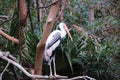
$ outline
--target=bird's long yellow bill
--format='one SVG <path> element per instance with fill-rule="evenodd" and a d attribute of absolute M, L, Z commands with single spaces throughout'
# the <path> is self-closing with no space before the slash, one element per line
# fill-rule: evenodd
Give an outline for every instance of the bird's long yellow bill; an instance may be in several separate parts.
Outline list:
<path fill-rule="evenodd" d="M 71 40 L 72 42 L 73 40 L 73 39 L 66 25 L 65 24 L 65 29 L 67 33 Z"/>

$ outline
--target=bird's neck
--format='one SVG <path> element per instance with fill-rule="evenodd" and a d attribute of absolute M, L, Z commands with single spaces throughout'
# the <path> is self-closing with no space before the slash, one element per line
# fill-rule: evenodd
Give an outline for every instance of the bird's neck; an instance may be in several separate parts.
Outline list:
<path fill-rule="evenodd" d="M 63 28 L 61 31 L 61 38 L 64 38 L 66 36 L 66 32 Z"/>

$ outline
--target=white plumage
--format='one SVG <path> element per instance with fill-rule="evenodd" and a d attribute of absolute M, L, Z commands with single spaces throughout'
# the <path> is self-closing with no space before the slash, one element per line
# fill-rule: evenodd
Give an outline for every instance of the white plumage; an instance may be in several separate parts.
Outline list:
<path fill-rule="evenodd" d="M 54 30 L 48 37 L 46 41 L 44 53 L 44 60 L 49 63 L 48 64 L 50 67 L 50 76 L 52 76 L 52 71 L 51 64 L 52 60 L 53 62 L 54 67 L 53 65 L 54 69 L 54 76 L 58 76 L 56 74 L 55 59 L 55 54 L 51 53 L 57 48 L 55 47 L 58 47 L 61 41 L 61 39 L 63 39 L 66 35 L 66 31 L 71 39 L 72 41 L 72 38 L 67 27 L 65 23 L 60 23 L 59 26 L 60 30 Z"/>

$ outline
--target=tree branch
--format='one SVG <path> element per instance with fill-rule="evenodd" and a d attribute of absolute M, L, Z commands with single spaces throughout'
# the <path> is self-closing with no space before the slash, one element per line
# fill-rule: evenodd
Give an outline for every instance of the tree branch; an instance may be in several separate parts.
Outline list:
<path fill-rule="evenodd" d="M 44 8 L 48 8 L 58 3 L 60 0 L 58 0 L 46 6 L 40 6 L 37 8 L 36 0 L 33 0 L 34 4 L 34 9 L 39 9 Z M 31 9 L 33 9 L 32 7 Z M 41 2 L 42 2 L 42 1 L 41 0 Z"/>
<path fill-rule="evenodd" d="M 1 35 L 10 41 L 11 41 L 16 44 L 19 44 L 19 40 L 15 38 L 10 36 L 1 30 L 0 31 L 0 35 Z"/>
<path fill-rule="evenodd" d="M 64 76 L 53 77 L 47 76 L 43 76 L 37 75 L 33 75 L 26 71 L 21 65 L 14 61 L 6 57 L 4 54 L 6 54 L 6 52 L 1 52 L 0 50 L 0 58 L 8 62 L 9 63 L 10 63 L 15 66 L 19 69 L 27 76 L 33 79 L 66 79 L 68 77 Z M 5 67 L 5 69 L 6 69 L 6 68 Z"/>
<path fill-rule="evenodd" d="M 65 0 L 61 3 L 62 5 L 62 7 L 60 12 L 59 13 L 58 18 L 57 16 L 56 20 L 62 20 L 63 22 L 63 14 L 66 4 L 66 0 Z"/>
<path fill-rule="evenodd" d="M 54 77 L 49 76 L 45 76 L 35 75 L 31 74 L 25 70 L 22 66 L 15 61 L 8 58 L 7 55 L 8 57 L 8 52 L 1 52 L 0 50 L 0 58 L 8 62 L 8 63 L 4 70 L 3 71 L 0 75 L 0 80 L 2 80 L 2 76 L 5 71 L 9 65 L 10 64 L 14 65 L 15 66 L 24 73 L 24 74 L 32 79 L 44 79 L 55 80 L 77 80 L 75 79 L 79 80 L 77 79 L 83 79 L 88 80 L 86 79 L 93 80 L 97 80 L 88 76 L 79 76 L 71 78 L 69 78 L 66 76 L 56 76 L 58 77 L 52 76 Z M 9 53 L 9 55 L 10 55 L 10 54 Z M 68 78 L 69 79 L 67 79 L 67 78 Z"/>
<path fill-rule="evenodd" d="M 31 26 L 32 34 L 34 31 L 34 29 L 32 20 L 30 7 L 30 0 L 28 0 L 28 5 L 27 6 L 28 12 L 27 10 L 27 15 L 29 18 Z"/>
<path fill-rule="evenodd" d="M 2 80 L 2 76 L 8 67 L 10 63 L 9 61 L 6 66 L 0 75 L 0 80 Z"/>

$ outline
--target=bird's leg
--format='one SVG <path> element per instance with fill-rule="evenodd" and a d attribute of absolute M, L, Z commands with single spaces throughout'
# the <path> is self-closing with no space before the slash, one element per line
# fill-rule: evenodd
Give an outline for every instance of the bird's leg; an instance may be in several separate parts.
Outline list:
<path fill-rule="evenodd" d="M 52 76 L 52 71 L 51 62 L 49 63 L 50 73 L 51 78 L 53 75 Z"/>
<path fill-rule="evenodd" d="M 54 72 L 54 76 L 58 77 L 57 76 L 59 75 L 56 74 L 56 70 L 55 59 L 55 54 L 53 57 L 53 62 Z"/>

